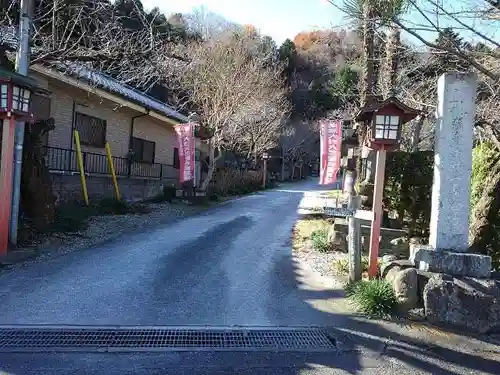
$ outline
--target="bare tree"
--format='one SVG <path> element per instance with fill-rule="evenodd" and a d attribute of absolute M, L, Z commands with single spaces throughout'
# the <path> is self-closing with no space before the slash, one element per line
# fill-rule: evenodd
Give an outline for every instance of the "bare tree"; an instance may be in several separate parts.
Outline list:
<path fill-rule="evenodd" d="M 230 125 L 224 130 L 224 138 L 228 140 L 233 150 L 246 155 L 247 159 L 252 159 L 256 162 L 258 157 L 264 153 L 278 146 L 279 138 L 283 131 L 286 120 L 290 111 L 290 106 L 284 91 L 281 87 L 276 87 L 274 91 L 268 92 L 249 108 L 245 108 L 240 115 L 235 116 Z"/>
<path fill-rule="evenodd" d="M 181 41 L 168 34 L 171 28 L 163 23 L 161 13 L 157 12 L 146 13 L 135 0 L 130 2 L 132 15 L 120 14 L 115 5 L 107 0 L 77 0 L 69 2 L 65 0 L 36 0 L 33 12 L 32 49 L 31 64 L 43 63 L 48 64 L 75 63 L 82 64 L 100 71 L 111 73 L 124 83 L 128 83 L 146 89 L 159 81 L 161 77 L 157 71 L 158 59 L 167 57 L 177 60 L 185 60 Z M 18 14 L 18 0 L 10 0 L 8 10 L 0 19 L 0 26 L 11 26 L 13 31 L 17 30 Z M 133 24 L 129 21 L 133 15 Z"/>
<path fill-rule="evenodd" d="M 307 119 L 291 119 L 283 129 L 282 135 L 280 139 L 280 144 L 282 151 L 282 155 L 284 159 L 284 163 L 291 169 L 291 177 L 294 178 L 296 169 L 299 166 L 309 161 L 317 159 L 319 156 L 319 126 L 318 122 Z"/>
<path fill-rule="evenodd" d="M 161 17 L 159 13 L 146 14 L 137 2 L 131 1 L 134 23 L 130 25 L 131 17 L 119 13 L 113 4 L 105 0 L 41 0 L 34 2 L 33 19 L 31 64 L 55 65 L 59 68 L 67 66 L 83 65 L 113 74 L 123 81 L 146 87 L 152 85 L 161 78 L 156 67 L 160 50 L 162 57 L 168 56 L 172 59 L 183 59 L 171 52 L 174 44 L 163 32 L 167 29 L 157 17 Z M 44 162 L 40 137 L 54 126 L 53 120 L 46 117 L 37 119 L 35 124 L 27 123 L 24 144 L 21 198 L 25 213 L 30 217 L 35 230 L 44 231 L 55 219 L 55 201 L 52 191 L 51 180 Z M 12 68 L 8 61 L 12 60 L 17 43 L 16 33 L 19 20 L 19 0 L 3 0 L 0 12 L 0 43 L 5 45 L 0 51 L 2 64 Z"/>
<path fill-rule="evenodd" d="M 221 156 L 223 150 L 246 149 L 254 153 L 272 144 L 272 138 L 280 124 L 280 118 L 287 115 L 287 109 L 284 103 L 284 95 L 283 80 L 280 66 L 268 65 L 267 56 L 257 53 L 251 48 L 254 41 L 243 35 L 231 31 L 217 38 L 191 44 L 187 53 L 191 61 L 179 67 L 175 75 L 171 77 L 185 94 L 185 100 L 195 107 L 201 123 L 212 132 L 208 173 L 200 188 L 205 190 L 212 177 L 217 158 Z M 163 70 L 167 74 L 172 71 L 170 65 Z M 241 130 L 245 125 L 250 125 L 247 129 Z"/>
<path fill-rule="evenodd" d="M 500 103 L 500 38 L 498 34 L 500 23 L 500 2 L 491 0 L 460 0 L 444 2 L 439 0 L 408 0 L 409 8 L 406 14 L 394 15 L 391 20 L 393 25 L 425 47 L 435 60 L 440 56 L 449 61 L 453 61 L 456 70 L 465 71 L 470 70 L 477 73 L 479 80 L 477 96 L 477 107 L 475 129 L 480 141 L 487 140 L 496 146 L 500 156 L 500 121 L 498 110 Z M 500 158 L 493 163 L 490 174 L 484 184 L 483 194 L 473 210 L 470 231 L 471 245 L 481 251 L 485 251 L 487 242 L 494 238 L 495 223 L 498 219 L 498 207 L 500 207 L 500 173 Z M 437 67 L 424 63 L 424 69 L 418 68 L 419 72 L 403 85 L 401 90 L 430 113 L 435 102 L 435 83 L 437 76 L 445 72 Z M 460 34 L 466 41 L 457 40 L 453 32 Z M 429 74 L 433 69 L 436 73 L 436 78 Z"/>
<path fill-rule="evenodd" d="M 191 31 L 200 35 L 205 40 L 215 39 L 223 35 L 227 34 L 228 31 L 239 32 L 243 31 L 243 27 L 230 21 L 218 14 L 210 11 L 204 6 L 196 7 L 191 13 L 185 15 L 185 18 Z"/>

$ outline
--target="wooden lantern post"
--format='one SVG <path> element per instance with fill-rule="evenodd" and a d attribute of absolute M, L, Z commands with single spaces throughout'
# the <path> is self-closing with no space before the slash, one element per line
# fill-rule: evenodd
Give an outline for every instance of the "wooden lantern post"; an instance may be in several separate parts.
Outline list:
<path fill-rule="evenodd" d="M 366 144 L 369 148 L 377 151 L 375 180 L 373 198 L 372 219 L 370 237 L 369 262 L 368 277 L 375 278 L 378 273 L 378 262 L 380 239 L 380 232 L 383 214 L 382 207 L 385 173 L 386 155 L 387 151 L 394 151 L 399 149 L 402 125 L 416 117 L 418 115 L 418 111 L 407 106 L 394 97 L 392 97 L 384 101 L 368 107 L 363 108 L 356 117 L 357 121 L 364 122 L 368 128 Z"/>
<path fill-rule="evenodd" d="M 0 138 L 1 142 L 0 165 L 0 246 L 0 255 L 4 255 L 7 251 L 9 239 L 9 222 L 11 211 L 13 181 L 14 141 L 16 121 L 28 121 L 32 120 L 31 107 L 32 92 L 45 92 L 38 87 L 37 82 L 29 78 L 0 68 Z"/>

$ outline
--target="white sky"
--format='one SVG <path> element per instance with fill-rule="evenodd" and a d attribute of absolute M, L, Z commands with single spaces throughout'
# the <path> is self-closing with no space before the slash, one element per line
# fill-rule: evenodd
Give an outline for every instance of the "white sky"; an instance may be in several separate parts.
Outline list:
<path fill-rule="evenodd" d="M 296 34 L 302 31 L 320 28 L 326 28 L 338 26 L 344 22 L 343 17 L 335 8 L 324 0 L 232 0 L 142 0 L 145 7 L 149 9 L 157 5 L 165 14 L 178 12 L 188 13 L 193 9 L 203 5 L 209 10 L 219 14 L 230 20 L 240 24 L 253 24 L 262 34 L 272 36 L 278 44 L 288 38 L 293 39 Z"/>

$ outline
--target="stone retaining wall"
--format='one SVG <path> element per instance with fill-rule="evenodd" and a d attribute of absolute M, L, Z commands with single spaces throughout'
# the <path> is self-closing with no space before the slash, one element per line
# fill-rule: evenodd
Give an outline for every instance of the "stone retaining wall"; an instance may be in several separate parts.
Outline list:
<path fill-rule="evenodd" d="M 135 201 L 154 197 L 163 191 L 163 186 L 175 184 L 176 180 L 156 180 L 141 178 L 136 178 L 118 177 L 118 182 L 122 198 L 126 200 Z M 54 194 L 56 195 L 57 203 L 67 202 L 73 200 L 81 200 L 83 196 L 80 178 L 79 174 L 59 174 L 51 173 Z M 95 175 L 97 176 L 87 176 L 86 181 L 87 188 L 90 199 L 100 199 L 106 197 L 114 197 L 115 193 L 110 176 Z"/>

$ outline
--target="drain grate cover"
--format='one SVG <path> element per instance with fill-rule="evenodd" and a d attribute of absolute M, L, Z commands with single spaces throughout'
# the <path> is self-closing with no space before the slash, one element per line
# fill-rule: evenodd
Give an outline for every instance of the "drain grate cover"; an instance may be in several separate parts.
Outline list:
<path fill-rule="evenodd" d="M 0 352 L 25 351 L 134 351 L 177 350 L 290 350 L 331 350 L 336 349 L 336 342 L 325 331 L 318 328 L 277 329 L 219 328 L 214 329 L 204 328 L 160 328 L 122 327 L 118 328 L 74 327 L 11 327 L 5 328 L 0 327 Z"/>

